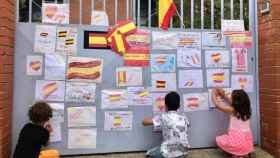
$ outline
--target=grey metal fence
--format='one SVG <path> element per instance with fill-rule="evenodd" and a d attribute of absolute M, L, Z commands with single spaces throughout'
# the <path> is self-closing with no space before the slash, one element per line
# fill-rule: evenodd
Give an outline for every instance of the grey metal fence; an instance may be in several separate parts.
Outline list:
<path fill-rule="evenodd" d="M 251 6 L 251 11 L 253 6 L 254 5 L 250 5 L 252 0 L 173 0 L 177 7 L 176 15 L 172 18 L 170 26 L 171 28 L 212 29 L 220 29 L 220 25 L 221 19 L 244 19 L 247 30 L 249 27 L 249 23 L 250 19 L 249 12 Z M 125 13 L 127 19 L 132 19 L 136 22 L 137 26 L 146 27 L 158 27 L 157 16 L 157 6 L 158 0 L 90 0 L 90 8 L 92 11 L 95 7 L 95 4 L 102 3 L 104 11 L 108 11 L 113 12 L 113 22 L 110 24 L 115 24 L 118 20 L 119 12 Z M 42 3 L 71 3 L 78 0 L 17 0 L 17 22 L 40 22 L 41 10 Z M 79 18 L 79 23 L 82 25 L 83 7 L 84 0 L 79 0 Z M 119 10 L 119 4 L 124 3 L 126 7 L 124 10 Z M 111 6 L 106 7 L 106 2 L 108 6 L 111 2 L 113 8 L 107 8 Z"/>

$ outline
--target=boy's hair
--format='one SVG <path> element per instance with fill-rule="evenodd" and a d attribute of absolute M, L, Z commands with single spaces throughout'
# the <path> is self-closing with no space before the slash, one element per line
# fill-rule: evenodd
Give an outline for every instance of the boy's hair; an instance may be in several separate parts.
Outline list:
<path fill-rule="evenodd" d="M 233 90 L 232 95 L 232 105 L 235 111 L 235 114 L 237 118 L 242 120 L 245 121 L 249 119 L 250 119 L 251 115 L 251 111 L 250 100 L 248 95 L 244 90 L 240 89 L 241 90 Z"/>
<path fill-rule="evenodd" d="M 166 108 L 168 111 L 173 110 L 178 110 L 180 106 L 180 97 L 178 93 L 174 92 L 169 92 L 165 97 L 165 102 Z"/>
<path fill-rule="evenodd" d="M 52 116 L 52 110 L 48 103 L 42 102 L 38 102 L 33 105 L 32 106 L 29 110 L 28 114 L 29 118 L 33 123 L 37 124 L 41 124 L 47 122 Z"/>

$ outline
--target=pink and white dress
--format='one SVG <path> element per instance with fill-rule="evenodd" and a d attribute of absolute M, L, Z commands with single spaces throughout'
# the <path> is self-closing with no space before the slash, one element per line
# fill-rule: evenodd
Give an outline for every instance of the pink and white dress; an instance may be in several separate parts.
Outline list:
<path fill-rule="evenodd" d="M 229 130 L 227 134 L 216 137 L 216 141 L 218 146 L 223 150 L 231 154 L 238 156 L 243 156 L 253 152 L 254 149 L 253 144 L 253 137 L 252 132 L 250 128 L 250 120 L 244 121 L 233 116 L 231 116 L 230 119 L 230 123 Z"/>

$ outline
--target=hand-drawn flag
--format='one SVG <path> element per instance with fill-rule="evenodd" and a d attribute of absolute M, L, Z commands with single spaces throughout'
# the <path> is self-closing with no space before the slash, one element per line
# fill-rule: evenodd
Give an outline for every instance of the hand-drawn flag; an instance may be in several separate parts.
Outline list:
<path fill-rule="evenodd" d="M 149 54 L 149 50 L 147 49 L 134 49 L 130 48 L 132 49 L 128 49 L 124 55 L 124 65 L 127 66 L 140 66 L 144 67 L 145 66 L 149 66 L 149 58 L 150 60 Z"/>
<path fill-rule="evenodd" d="M 159 11 L 158 15 L 159 19 L 159 24 L 160 28 L 165 29 L 163 30 L 167 30 L 168 29 L 171 17 L 172 17 L 176 10 L 176 6 L 173 2 L 173 0 L 159 0 Z"/>

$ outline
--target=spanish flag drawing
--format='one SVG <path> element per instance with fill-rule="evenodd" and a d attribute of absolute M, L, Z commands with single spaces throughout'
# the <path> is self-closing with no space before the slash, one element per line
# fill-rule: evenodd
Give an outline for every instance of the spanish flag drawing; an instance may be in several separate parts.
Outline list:
<path fill-rule="evenodd" d="M 67 31 L 59 31 L 58 33 L 58 37 L 61 38 L 62 38 L 66 37 L 67 33 Z"/>
<path fill-rule="evenodd" d="M 176 10 L 176 6 L 173 2 L 173 0 L 159 0 L 159 10 L 158 14 L 159 20 L 159 24 L 160 28 L 165 29 L 163 30 L 167 30 L 168 29 L 171 17 L 172 17 Z"/>

